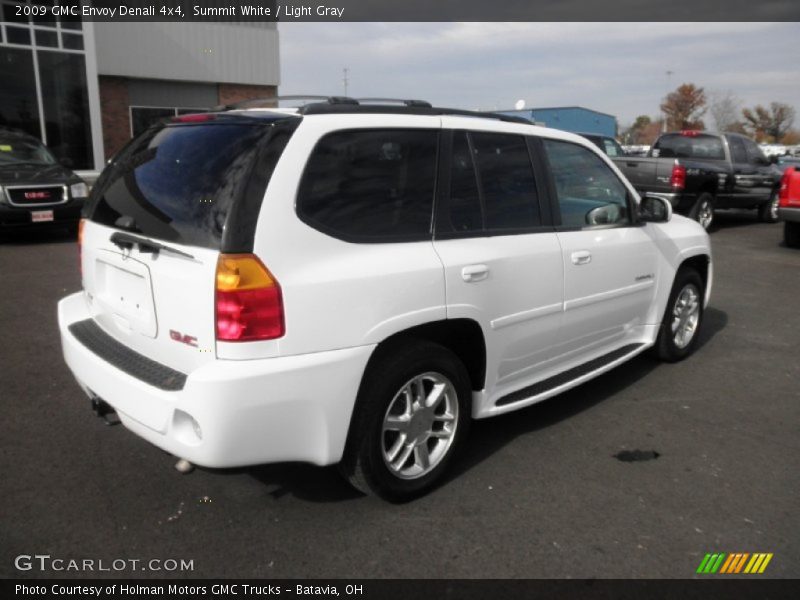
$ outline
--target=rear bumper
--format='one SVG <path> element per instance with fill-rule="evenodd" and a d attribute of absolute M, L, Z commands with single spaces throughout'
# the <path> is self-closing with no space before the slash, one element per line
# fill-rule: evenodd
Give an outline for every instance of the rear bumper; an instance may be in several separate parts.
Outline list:
<path fill-rule="evenodd" d="M 779 220 L 783 221 L 796 222 L 800 222 L 800 208 L 787 208 L 779 207 L 777 211 L 777 215 Z"/>
<path fill-rule="evenodd" d="M 187 374 L 185 386 L 179 391 L 166 391 L 150 385 L 114 366 L 90 350 L 72 335 L 68 326 L 90 317 L 82 292 L 61 299 L 57 307 L 64 359 L 85 392 L 98 396 L 111 405 L 127 428 L 167 452 L 202 466 L 219 468 L 288 461 L 299 461 L 322 465 L 337 463 L 341 458 L 359 383 L 374 346 L 367 346 L 303 355 L 257 360 L 216 360 Z"/>
<path fill-rule="evenodd" d="M 15 231 L 45 229 L 49 227 L 70 225 L 78 222 L 81 217 L 81 212 L 83 205 L 83 200 L 71 200 L 64 205 L 20 207 L 0 203 L 0 230 Z M 45 222 L 32 222 L 31 212 L 53 210 L 53 220 Z"/>

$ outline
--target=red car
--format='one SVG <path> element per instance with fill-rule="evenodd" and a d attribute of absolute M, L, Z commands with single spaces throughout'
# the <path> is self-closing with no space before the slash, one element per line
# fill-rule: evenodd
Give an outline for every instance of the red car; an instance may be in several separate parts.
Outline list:
<path fill-rule="evenodd" d="M 780 186 L 778 211 L 778 218 L 784 221 L 784 235 L 786 246 L 794 248 L 800 248 L 800 171 L 795 167 L 789 167 L 785 170 Z"/>

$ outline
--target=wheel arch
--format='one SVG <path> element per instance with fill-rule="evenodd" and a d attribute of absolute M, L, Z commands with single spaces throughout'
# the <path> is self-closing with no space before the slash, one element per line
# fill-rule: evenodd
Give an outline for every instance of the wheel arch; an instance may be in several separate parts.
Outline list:
<path fill-rule="evenodd" d="M 460 359 L 469 373 L 471 386 L 474 392 L 485 388 L 487 356 L 485 338 L 479 324 L 475 320 L 464 318 L 455 318 L 428 322 L 399 331 L 387 337 L 377 344 L 365 368 L 365 374 L 376 361 L 399 345 L 417 340 L 434 342 L 441 345 L 451 351 Z"/>

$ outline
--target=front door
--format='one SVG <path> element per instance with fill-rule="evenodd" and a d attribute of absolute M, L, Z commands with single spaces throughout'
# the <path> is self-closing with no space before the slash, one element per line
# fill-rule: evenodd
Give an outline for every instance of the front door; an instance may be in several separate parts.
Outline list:
<path fill-rule="evenodd" d="M 559 361 L 566 365 L 577 364 L 641 339 L 656 290 L 659 276 L 656 248 L 647 228 L 637 224 L 633 215 L 631 193 L 619 177 L 595 151 L 581 145 L 565 141 L 543 140 L 552 179 L 553 207 L 560 219 L 557 235 L 561 246 L 564 272 L 564 315 L 558 347 Z"/>

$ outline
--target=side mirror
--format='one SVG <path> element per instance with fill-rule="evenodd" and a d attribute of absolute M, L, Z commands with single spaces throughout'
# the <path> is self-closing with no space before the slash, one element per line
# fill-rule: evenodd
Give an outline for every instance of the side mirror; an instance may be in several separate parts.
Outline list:
<path fill-rule="evenodd" d="M 639 220 L 642 222 L 647 222 L 662 223 L 670 221 L 672 217 L 673 211 L 671 203 L 666 199 L 662 197 L 653 195 L 645 195 L 641 200 L 639 207 Z"/>
<path fill-rule="evenodd" d="M 779 159 L 780 158 L 776 155 L 771 155 L 768 160 L 770 164 L 777 164 Z"/>

